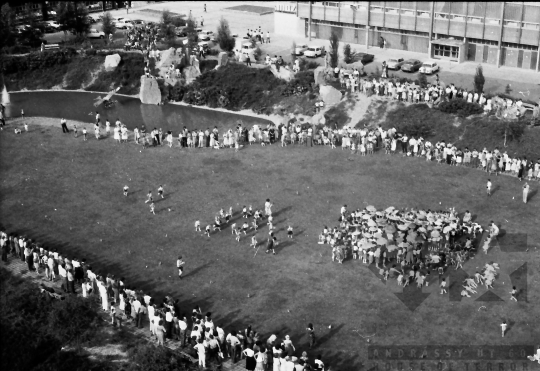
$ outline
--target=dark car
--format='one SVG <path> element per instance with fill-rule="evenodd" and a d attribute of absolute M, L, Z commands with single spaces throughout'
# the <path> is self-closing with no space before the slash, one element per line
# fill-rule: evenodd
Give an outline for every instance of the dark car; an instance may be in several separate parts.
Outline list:
<path fill-rule="evenodd" d="M 401 70 L 405 72 L 417 72 L 420 68 L 422 66 L 422 62 L 418 60 L 412 59 L 410 59 L 406 61 L 401 65 Z"/>
<path fill-rule="evenodd" d="M 144 21 L 139 19 L 136 19 L 131 22 L 136 26 L 144 26 L 145 24 L 145 22 Z"/>
<path fill-rule="evenodd" d="M 359 59 L 364 65 L 373 61 L 374 59 L 374 55 L 360 52 L 360 53 L 357 54 L 358 61 Z"/>

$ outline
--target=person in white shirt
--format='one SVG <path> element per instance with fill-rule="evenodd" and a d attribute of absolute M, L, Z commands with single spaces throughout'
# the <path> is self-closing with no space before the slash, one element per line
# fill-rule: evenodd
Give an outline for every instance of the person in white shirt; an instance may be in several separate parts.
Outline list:
<path fill-rule="evenodd" d="M 179 327 L 179 331 L 180 331 L 179 335 L 179 339 L 181 343 L 181 346 L 184 347 L 186 342 L 188 325 L 185 317 L 179 319 L 178 323 Z"/>
<path fill-rule="evenodd" d="M 234 329 L 231 333 L 227 335 L 226 340 L 228 348 L 229 354 L 233 363 L 237 363 L 237 357 L 239 350 L 240 346 L 240 342 L 238 338 L 235 330 Z"/>
<path fill-rule="evenodd" d="M 202 339 L 199 339 L 197 344 L 193 347 L 197 350 L 198 356 L 198 361 L 199 366 L 203 368 L 203 369 L 206 368 L 206 347 Z"/>

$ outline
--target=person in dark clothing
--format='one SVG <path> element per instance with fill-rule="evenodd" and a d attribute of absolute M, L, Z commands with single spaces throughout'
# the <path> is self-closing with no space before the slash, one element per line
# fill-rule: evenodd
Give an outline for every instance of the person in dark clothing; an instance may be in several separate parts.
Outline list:
<path fill-rule="evenodd" d="M 251 66 L 251 60 L 249 56 L 249 54 L 246 58 L 246 64 L 247 66 Z"/>

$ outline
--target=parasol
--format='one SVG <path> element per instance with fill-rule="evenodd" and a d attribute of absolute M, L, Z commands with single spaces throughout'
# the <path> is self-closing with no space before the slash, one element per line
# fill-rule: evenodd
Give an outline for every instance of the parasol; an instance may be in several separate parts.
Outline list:
<path fill-rule="evenodd" d="M 371 205 L 370 205 L 366 207 L 366 210 L 370 212 L 375 212 L 377 211 L 375 207 Z"/>
<path fill-rule="evenodd" d="M 386 244 L 387 243 L 387 239 L 380 237 L 377 240 L 377 244 L 382 245 Z"/>
<path fill-rule="evenodd" d="M 397 246 L 395 245 L 391 245 L 387 247 L 387 249 L 390 253 L 391 252 L 397 249 Z"/>
<path fill-rule="evenodd" d="M 399 226 L 398 224 L 398 229 L 402 231 L 406 231 L 408 228 L 408 226 L 406 225 L 400 224 Z"/>
<path fill-rule="evenodd" d="M 369 225 L 367 226 L 373 227 L 377 226 L 377 224 L 374 220 L 370 219 L 369 219 L 367 223 Z"/>
<path fill-rule="evenodd" d="M 385 231 L 388 233 L 395 233 L 396 231 L 396 229 L 394 225 L 390 224 L 385 227 Z"/>

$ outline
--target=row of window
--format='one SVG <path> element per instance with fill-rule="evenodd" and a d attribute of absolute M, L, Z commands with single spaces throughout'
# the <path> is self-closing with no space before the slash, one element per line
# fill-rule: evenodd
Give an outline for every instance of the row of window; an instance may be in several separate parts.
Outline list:
<path fill-rule="evenodd" d="M 435 56 L 457 58 L 459 57 L 459 47 L 455 46 L 441 45 L 437 44 L 433 44 L 433 48 L 434 54 Z"/>

